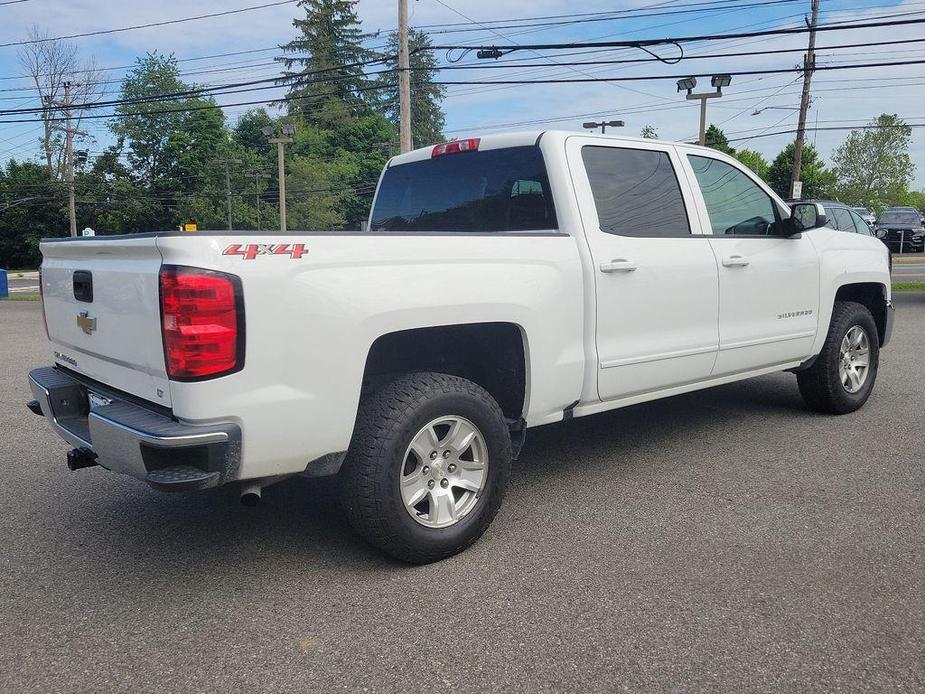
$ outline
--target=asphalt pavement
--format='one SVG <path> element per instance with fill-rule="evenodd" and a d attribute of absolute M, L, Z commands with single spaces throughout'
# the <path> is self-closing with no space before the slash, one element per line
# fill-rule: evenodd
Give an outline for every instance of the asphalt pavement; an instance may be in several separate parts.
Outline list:
<path fill-rule="evenodd" d="M 20 294 L 31 295 L 39 295 L 39 290 L 38 271 L 33 272 L 13 273 L 8 273 L 8 284 L 10 295 Z"/>
<path fill-rule="evenodd" d="M 901 264 L 894 264 L 892 275 L 893 282 L 925 282 L 925 258 L 920 262 L 905 262 Z"/>
<path fill-rule="evenodd" d="M 352 535 L 337 507 L 330 483 L 294 478 L 267 489 L 259 508 L 242 508 L 232 488 L 180 495 L 160 495 L 138 482 L 97 468 L 70 473 L 65 466 L 65 445 L 25 407 L 27 370 L 49 363 L 38 302 L 0 302 L 0 494 L 0 692 L 440 692 L 773 691 L 908 692 L 925 690 L 925 294 L 896 295 L 898 315 L 894 342 L 884 351 L 876 391 L 863 410 L 840 418 L 810 414 L 800 400 L 793 375 L 779 374 L 530 431 L 505 504 L 488 533 L 466 553 L 434 565 L 411 568 L 383 558 Z"/>

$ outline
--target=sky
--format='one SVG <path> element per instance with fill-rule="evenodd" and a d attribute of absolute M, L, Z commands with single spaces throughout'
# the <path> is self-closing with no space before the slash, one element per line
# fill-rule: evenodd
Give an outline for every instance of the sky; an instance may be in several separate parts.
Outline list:
<path fill-rule="evenodd" d="M 580 129 L 584 120 L 623 119 L 623 134 L 637 136 L 645 125 L 652 125 L 663 140 L 695 140 L 700 107 L 676 92 L 675 78 L 700 74 L 700 85 L 709 89 L 710 74 L 795 67 L 802 59 L 801 53 L 695 59 L 697 54 L 805 48 L 806 34 L 690 43 L 680 64 L 668 65 L 657 61 L 612 65 L 560 66 L 555 62 L 650 58 L 634 47 L 567 56 L 566 51 L 518 50 L 497 61 L 478 60 L 473 53 L 438 51 L 440 64 L 478 68 L 442 70 L 439 79 L 449 81 L 651 76 L 665 76 L 671 79 L 594 83 L 448 86 L 445 105 L 447 136 L 462 137 L 508 129 Z M 537 0 L 501 3 L 496 0 L 409 0 L 410 24 L 427 29 L 437 45 L 502 45 L 676 37 L 799 26 L 809 12 L 811 0 L 586 0 L 577 8 L 570 0 Z M 278 46 L 297 35 L 291 21 L 300 11 L 294 2 L 226 16 L 73 39 L 82 56 L 106 68 L 116 97 L 119 80 L 137 57 L 151 51 L 176 54 L 187 81 L 208 85 L 276 76 Z M 54 36 L 119 28 L 266 4 L 274 0 L 161 0 L 155 3 L 132 0 L 24 0 L 0 6 L 0 45 L 22 41 L 33 24 Z M 925 123 L 925 68 L 925 64 L 880 68 L 819 70 L 813 78 L 813 101 L 807 124 L 830 127 L 862 125 L 884 112 L 896 113 L 911 123 Z M 734 147 L 759 150 L 770 160 L 795 136 L 775 133 L 796 127 L 801 81 L 799 73 L 734 76 L 723 98 L 709 101 L 707 120 L 723 128 Z M 817 66 L 925 59 L 925 43 L 871 46 L 877 42 L 925 37 L 925 24 L 820 33 L 817 44 Z M 898 19 L 925 19 L 925 0 L 822 0 L 820 23 L 886 21 L 885 15 L 901 15 Z M 20 65 L 16 46 L 0 47 L 0 109 L 38 106 Z M 397 22 L 397 0 L 359 0 L 357 10 L 371 48 L 381 47 Z M 40 124 L 0 124 L 0 159 L 35 159 Z M 925 189 L 925 128 L 913 130 L 914 189 Z M 83 122 L 92 139 L 81 146 L 94 155 L 113 142 L 104 120 Z M 849 132 L 845 131 L 822 131 L 806 135 L 826 161 Z M 261 91 L 217 96 L 218 103 L 271 99 L 283 92 Z M 551 15 L 550 26 L 497 27 L 498 21 Z M 239 106 L 223 110 L 230 124 L 248 107 Z M 653 49 L 663 57 L 675 58 L 678 49 L 666 46 Z M 492 64 L 540 66 L 496 69 L 483 67 Z M 837 44 L 865 44 L 862 48 L 834 49 Z M 254 51 L 243 55 L 208 57 L 238 51 Z M 708 1 L 712 10 L 697 9 Z"/>

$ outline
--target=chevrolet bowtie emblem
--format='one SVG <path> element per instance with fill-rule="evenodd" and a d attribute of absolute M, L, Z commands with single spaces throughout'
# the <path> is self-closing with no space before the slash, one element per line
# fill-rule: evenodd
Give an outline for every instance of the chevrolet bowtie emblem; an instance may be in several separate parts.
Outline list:
<path fill-rule="evenodd" d="M 77 316 L 77 325 L 88 335 L 96 330 L 97 318 L 90 318 L 87 311 L 82 311 Z"/>

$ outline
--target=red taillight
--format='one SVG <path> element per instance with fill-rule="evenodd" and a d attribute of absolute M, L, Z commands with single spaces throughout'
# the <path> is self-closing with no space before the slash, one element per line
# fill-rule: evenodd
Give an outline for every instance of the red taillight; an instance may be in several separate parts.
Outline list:
<path fill-rule="evenodd" d="M 431 156 L 434 157 L 450 154 L 471 151 L 478 151 L 480 140 L 479 138 L 470 138 L 462 140 L 455 140 L 434 146 Z"/>
<path fill-rule="evenodd" d="M 39 270 L 39 280 L 40 300 L 42 311 L 43 322 L 46 334 L 46 338 L 50 340 L 50 334 L 48 329 L 46 312 L 44 303 L 43 280 L 42 269 L 40 265 Z"/>
<path fill-rule="evenodd" d="M 162 331 L 168 377 L 174 380 L 195 380 L 218 376 L 239 370 L 243 366 L 244 322 L 239 279 L 233 275 L 193 268 L 166 266 L 160 271 L 160 288 Z"/>

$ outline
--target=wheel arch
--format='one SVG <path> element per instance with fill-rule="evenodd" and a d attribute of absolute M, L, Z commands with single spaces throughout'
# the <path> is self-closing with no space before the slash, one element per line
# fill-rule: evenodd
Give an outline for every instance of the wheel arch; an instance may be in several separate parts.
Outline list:
<path fill-rule="evenodd" d="M 879 282 L 855 282 L 841 285 L 836 291 L 833 303 L 844 301 L 852 301 L 863 305 L 868 308 L 873 316 L 878 332 L 878 338 L 880 345 L 884 344 L 887 337 L 887 304 L 888 296 L 886 286 Z M 831 322 L 831 313 L 829 319 Z"/>
<path fill-rule="evenodd" d="M 521 325 L 511 322 L 479 322 L 412 328 L 389 332 L 378 337 L 370 346 L 364 368 L 362 391 L 364 395 L 399 374 L 421 371 L 430 371 L 458 376 L 473 381 L 491 394 L 500 406 L 506 418 L 519 424 L 527 410 L 529 387 L 529 348 L 527 334 Z"/>

